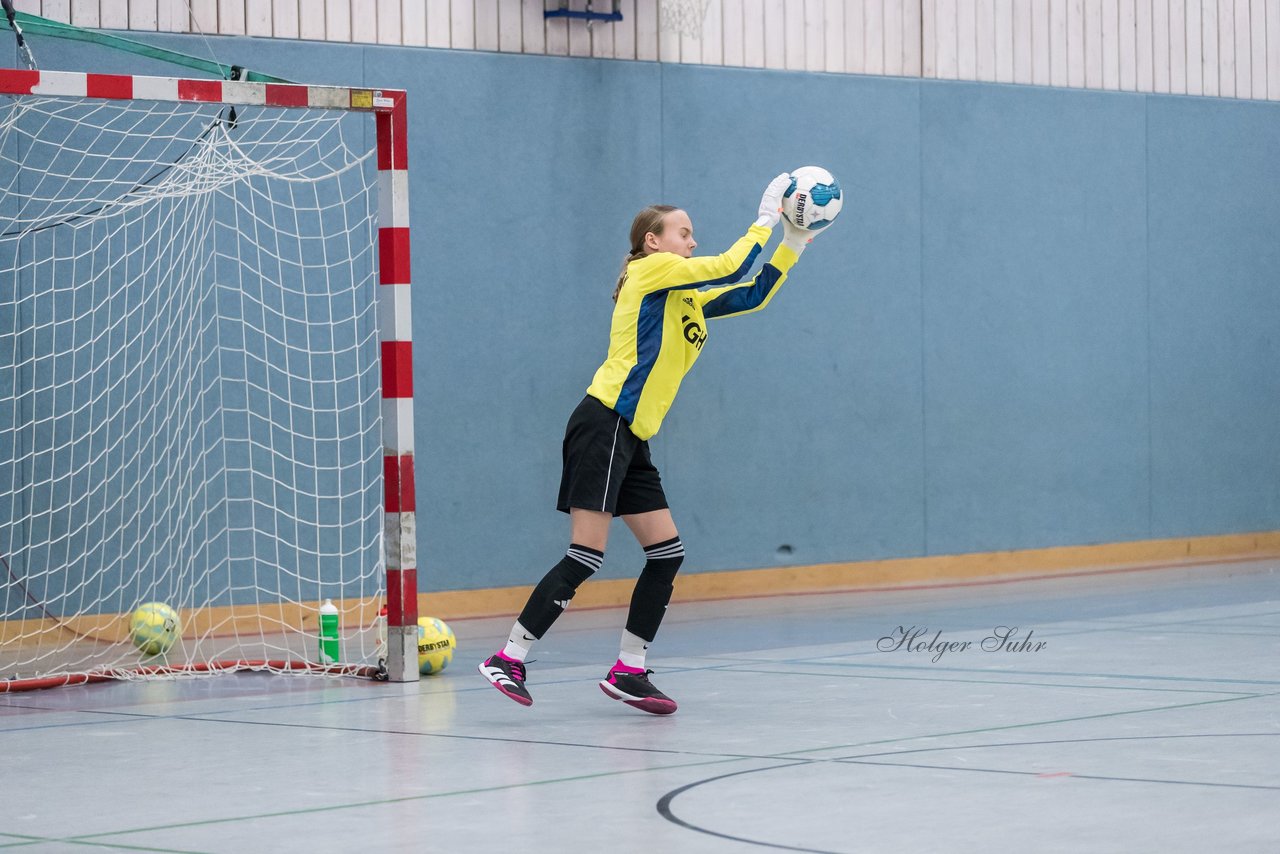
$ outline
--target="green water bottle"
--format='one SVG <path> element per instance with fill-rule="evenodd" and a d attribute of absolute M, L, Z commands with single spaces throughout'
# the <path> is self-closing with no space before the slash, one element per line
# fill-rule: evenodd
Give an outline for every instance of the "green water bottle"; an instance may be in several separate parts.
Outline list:
<path fill-rule="evenodd" d="M 325 664 L 337 664 L 339 660 L 339 611 L 329 598 L 324 603 L 319 609 L 320 641 L 320 663 Z"/>

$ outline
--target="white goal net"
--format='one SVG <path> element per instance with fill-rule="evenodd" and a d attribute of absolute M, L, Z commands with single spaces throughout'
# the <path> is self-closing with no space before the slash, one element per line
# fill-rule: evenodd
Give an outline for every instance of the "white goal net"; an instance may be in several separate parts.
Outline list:
<path fill-rule="evenodd" d="M 290 669 L 337 660 L 326 672 L 352 672 L 379 660 L 376 619 L 385 591 L 378 290 L 378 175 L 371 121 L 348 111 L 227 105 L 27 95 L 0 99 L 0 680 L 54 679 L 73 674 L 124 677 L 239 667 Z M 130 632 L 130 615 L 145 602 L 168 605 L 181 623 L 171 648 L 157 655 Z M 324 659 L 316 608 L 327 599 L 339 609 L 338 655 Z"/>

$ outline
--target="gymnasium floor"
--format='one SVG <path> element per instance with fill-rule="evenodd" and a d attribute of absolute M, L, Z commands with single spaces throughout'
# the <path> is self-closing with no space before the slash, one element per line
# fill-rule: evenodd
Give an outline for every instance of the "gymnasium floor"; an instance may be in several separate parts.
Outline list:
<path fill-rule="evenodd" d="M 105 684 L 0 696 L 0 847 L 24 851 L 151 850 L 192 852 L 381 851 L 454 852 L 740 852 L 769 850 L 839 852 L 1280 852 L 1280 561 L 1271 560 L 927 589 L 808 595 L 674 605 L 650 658 L 657 684 L 682 704 L 672 718 L 651 717 L 607 698 L 595 684 L 615 656 L 622 611 L 570 611 L 535 651 L 529 682 L 536 704 L 518 707 L 482 681 L 474 666 L 504 638 L 510 619 L 454 621 L 462 650 L 447 672 L 412 685 L 251 674 L 144 684 Z M 1000 626 L 1016 627 L 1027 649 L 984 651 L 980 643 Z M 934 640 L 933 650 L 904 648 L 901 629 L 920 646 Z"/>

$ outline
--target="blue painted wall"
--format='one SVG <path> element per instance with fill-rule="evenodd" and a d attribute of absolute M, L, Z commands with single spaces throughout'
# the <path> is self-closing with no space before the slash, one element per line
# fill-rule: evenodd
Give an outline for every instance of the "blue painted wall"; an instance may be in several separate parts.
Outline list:
<path fill-rule="evenodd" d="M 606 350 L 611 291 L 634 211 L 656 200 L 685 206 L 708 253 L 729 245 L 753 219 L 759 191 L 774 173 L 811 162 L 832 168 L 849 192 L 842 220 L 813 244 L 767 311 L 713 324 L 708 346 L 653 445 L 695 572 L 1280 529 L 1280 104 L 513 55 L 217 39 L 218 57 L 302 81 L 403 86 L 410 94 L 420 560 L 426 590 L 532 584 L 567 543 L 567 520 L 554 511 L 563 425 Z M 643 557 L 619 522 L 602 576 L 634 576 Z M 48 67 L 86 68 L 95 52 L 49 45 L 39 55 Z M 178 71 L 112 59 L 97 64 L 171 75 Z M 199 39 L 156 39 L 204 54 Z"/>

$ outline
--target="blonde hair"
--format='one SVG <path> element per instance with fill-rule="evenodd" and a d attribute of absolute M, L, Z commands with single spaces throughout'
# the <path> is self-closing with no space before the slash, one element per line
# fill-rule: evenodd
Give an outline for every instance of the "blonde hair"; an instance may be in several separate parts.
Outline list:
<path fill-rule="evenodd" d="M 613 301 L 616 302 L 627 278 L 627 268 L 630 262 L 646 255 L 645 238 L 647 234 L 662 235 L 666 215 L 679 209 L 671 205 L 659 204 L 649 206 L 641 210 L 634 219 L 630 231 L 630 252 L 623 258 L 622 267 L 613 294 Z"/>

